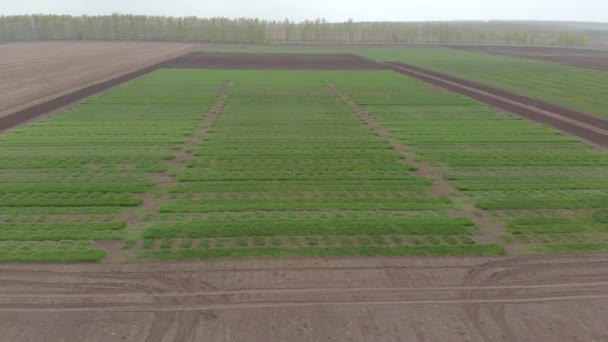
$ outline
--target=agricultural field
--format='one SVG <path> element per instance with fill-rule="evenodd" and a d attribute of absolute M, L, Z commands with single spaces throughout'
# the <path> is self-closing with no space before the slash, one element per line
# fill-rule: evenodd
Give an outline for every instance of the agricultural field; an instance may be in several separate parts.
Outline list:
<path fill-rule="evenodd" d="M 179 77 L 195 80 L 228 80 L 225 91 L 229 93 L 222 109 L 213 120 L 200 143 L 190 148 L 193 157 L 182 170 L 175 174 L 179 184 L 169 189 L 169 199 L 159 207 L 159 216 L 144 231 L 144 249 L 152 249 L 139 254 L 144 258 L 177 258 L 264 255 L 389 255 L 412 254 L 471 254 L 502 253 L 498 246 L 475 245 L 470 236 L 479 233 L 470 219 L 450 215 L 455 206 L 449 198 L 429 195 L 433 188 L 432 179 L 413 173 L 418 169 L 384 137 L 371 127 L 334 93 L 333 80 L 365 79 L 367 72 L 225 71 L 159 71 L 154 76 L 158 78 Z"/>
<path fill-rule="evenodd" d="M 388 128 L 392 135 L 414 151 L 418 160 L 426 162 L 440 170 L 444 179 L 453 184 L 455 200 L 475 207 L 478 224 L 486 229 L 488 235 L 493 228 L 507 248 L 516 251 L 531 251 L 545 252 L 605 250 L 608 246 L 607 222 L 608 206 L 607 180 L 608 172 L 608 155 L 571 137 L 567 137 L 548 127 L 501 114 L 471 101 L 450 99 L 415 81 L 406 81 L 391 73 L 378 73 L 375 80 L 349 81 L 343 85 L 346 92 L 359 104 L 375 116 L 380 124 Z"/>
<path fill-rule="evenodd" d="M 16 42 L 0 44 L 0 113 L 0 117 L 93 84 L 182 54 L 196 46 L 195 44 L 143 42 Z"/>
<path fill-rule="evenodd" d="M 165 80 L 161 83 L 145 78 L 115 89 L 99 97 L 92 98 L 71 109 L 30 125 L 15 129 L 0 136 L 0 154 L 3 161 L 0 176 L 0 261 L 99 261 L 108 253 L 103 247 L 113 247 L 98 241 L 129 241 L 135 232 L 129 225 L 135 223 L 141 210 L 145 209 L 145 193 L 152 190 L 156 183 L 149 175 L 166 171 L 167 165 L 162 163 L 176 158 L 172 150 L 184 144 L 194 131 L 201 114 L 208 110 L 214 101 L 216 84 Z"/>
<path fill-rule="evenodd" d="M 381 62 L 394 61 L 421 67 L 492 86 L 519 94 L 528 96 L 573 109 L 608 118 L 608 97 L 605 90 L 608 86 L 608 71 L 591 69 L 543 61 L 444 48 L 427 48 L 421 47 L 401 48 L 397 47 L 317 46 L 310 47 L 294 45 L 290 46 L 238 45 L 215 45 L 206 47 L 204 51 L 216 51 L 254 53 L 266 52 L 283 53 L 352 53 Z"/>
<path fill-rule="evenodd" d="M 16 129 L 0 137 L 2 164 L 0 259 L 7 261 L 84 261 L 140 259 L 177 259 L 264 256 L 448 255 L 472 255 L 564 251 L 590 251 L 607 249 L 606 221 L 608 213 L 608 156 L 573 138 L 566 137 L 552 129 L 499 113 L 462 97 L 445 93 L 393 72 L 384 70 L 342 71 L 162 69 L 86 101 L 72 109 L 33 124 Z"/>
<path fill-rule="evenodd" d="M 257 340 L 329 340 L 336 335 L 358 341 L 405 340 L 512 341 L 529 339 L 561 341 L 604 339 L 608 254 L 608 245 L 608 155 L 605 150 L 545 125 L 525 120 L 389 70 L 382 64 L 355 56 L 319 54 L 326 48 L 310 48 L 311 55 L 253 55 L 189 54 L 150 73 L 89 98 L 68 109 L 22 125 L 12 124 L 0 137 L 0 327 L 6 340 L 125 341 Z M 398 50 L 378 48 L 378 61 L 385 52 Z M 406 53 L 423 56 L 422 49 Z"/>
<path fill-rule="evenodd" d="M 465 46 L 459 48 L 468 51 L 481 52 L 508 56 L 541 60 L 545 61 L 590 68 L 608 70 L 608 51 L 604 50 L 584 49 L 554 48 L 528 47 L 520 47 L 512 46 L 508 47 L 502 46 Z"/>
<path fill-rule="evenodd" d="M 573 109 L 601 116 L 608 117 L 608 99 L 605 95 L 605 90 L 608 86 L 608 71 L 590 69 L 534 60 L 449 49 L 401 49 L 395 54 L 380 54 L 370 53 L 369 56 L 386 60 L 394 60 L 422 67 L 454 76 L 478 82 Z"/>
<path fill-rule="evenodd" d="M 121 253 L 144 259 L 200 258 L 230 256 L 318 255 L 501 254 L 504 249 L 494 244 L 476 244 L 473 237 L 481 232 L 470 218 L 452 214 L 458 209 L 447 194 L 433 194 L 433 179 L 417 172 L 418 168 L 393 144 L 340 97 L 332 81 L 370 78 L 375 72 L 218 71 L 166 70 L 161 70 L 85 102 L 71 110 L 3 135 L 0 141 L 4 163 L 2 214 L 4 260 L 89 261 L 102 259 L 114 246 L 108 240 L 123 240 Z"/>

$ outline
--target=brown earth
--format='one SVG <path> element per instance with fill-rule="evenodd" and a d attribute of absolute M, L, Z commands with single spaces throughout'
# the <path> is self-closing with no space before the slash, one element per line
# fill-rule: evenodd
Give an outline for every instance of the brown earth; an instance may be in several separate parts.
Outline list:
<path fill-rule="evenodd" d="M 0 105 L 0 117 L 72 92 L 83 88 L 183 54 L 198 46 L 194 44 L 142 42 L 24 42 L 0 45 Z"/>
<path fill-rule="evenodd" d="M 134 263 L 83 265 L 1 265 L 0 271 L 0 341 L 73 341 L 78 342 L 149 341 L 521 341 L 608 341 L 608 254 L 567 256 L 532 256 L 503 258 L 415 258 L 254 259 L 193 262 Z"/>
<path fill-rule="evenodd" d="M 499 109 L 533 121 L 549 125 L 562 131 L 603 147 L 608 147 L 608 120 L 586 113 L 570 109 L 532 98 L 520 95 L 479 83 L 462 79 L 426 69 L 397 62 L 387 62 L 395 71 L 418 79 L 437 87 L 457 93 Z"/>
<path fill-rule="evenodd" d="M 276 54 L 270 53 L 266 54 L 260 53 L 251 54 L 247 53 L 213 53 L 200 52 L 189 54 L 170 63 L 165 67 L 185 68 L 226 69 L 276 69 L 299 70 L 361 70 L 386 69 L 385 65 L 351 54 Z"/>
<path fill-rule="evenodd" d="M 454 46 L 453 48 L 469 51 L 481 52 L 516 57 L 534 59 L 576 66 L 591 68 L 608 70 L 608 51 L 602 50 L 583 49 L 544 47 L 486 46 Z"/>

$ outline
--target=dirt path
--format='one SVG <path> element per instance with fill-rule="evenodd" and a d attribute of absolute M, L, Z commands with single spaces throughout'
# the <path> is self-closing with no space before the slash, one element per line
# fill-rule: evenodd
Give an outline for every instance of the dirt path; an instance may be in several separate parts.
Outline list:
<path fill-rule="evenodd" d="M 260 259 L 195 262 L 101 264 L 93 265 L 0 265 L 0 341 L 193 341 L 204 340 L 261 341 L 455 341 L 602 341 L 608 334 L 606 306 L 608 302 L 608 254 L 567 256 L 532 256 L 508 258 L 385 258 L 285 259 Z"/>
<path fill-rule="evenodd" d="M 224 107 L 229 97 L 232 84 L 226 83 L 217 88 L 217 97 L 212 107 L 206 112 L 201 114 L 201 122 L 196 126 L 192 135 L 185 144 L 173 152 L 176 158 L 172 160 L 163 161 L 168 165 L 168 170 L 164 172 L 155 172 L 148 175 L 156 184 L 156 190 L 166 191 L 163 193 L 143 193 L 136 195 L 143 201 L 141 206 L 134 211 L 123 214 L 119 216 L 120 220 L 127 222 L 129 225 L 127 229 L 138 231 L 142 229 L 141 222 L 144 215 L 157 215 L 159 208 L 165 199 L 166 192 L 169 188 L 179 183 L 174 174 L 180 174 L 195 157 L 191 149 L 200 145 L 204 136 Z M 106 261 L 114 262 L 125 261 L 129 259 L 126 253 L 131 254 L 139 249 L 139 245 L 132 251 L 126 252 L 120 248 L 119 244 L 110 245 L 106 244 L 106 246 L 115 246 L 115 248 L 104 248 L 104 245 L 98 246 L 107 250 L 108 254 Z"/>
<path fill-rule="evenodd" d="M 515 115 L 537 122 L 549 125 L 568 134 L 576 136 L 601 147 L 608 147 L 608 120 L 590 114 L 577 111 L 555 105 L 474 82 L 461 79 L 433 71 L 396 62 L 386 62 L 396 71 L 418 79 L 443 89 L 457 93 Z"/>
<path fill-rule="evenodd" d="M 476 236 L 476 242 L 482 244 L 501 244 L 500 237 L 506 232 L 505 227 L 494 220 L 489 213 L 476 209 L 472 203 L 465 203 L 462 198 L 452 195 L 456 190 L 449 181 L 445 180 L 439 172 L 426 163 L 416 160 L 414 152 L 406 146 L 399 140 L 393 137 L 388 129 L 380 124 L 366 109 L 358 105 L 337 87 L 333 84 L 329 84 L 328 90 L 343 101 L 351 110 L 354 114 L 364 120 L 368 127 L 376 132 L 390 143 L 396 153 L 404 155 L 404 159 L 399 162 L 415 165 L 418 170 L 412 173 L 417 175 L 429 178 L 433 181 L 433 186 L 429 193 L 429 197 L 436 198 L 447 197 L 451 199 L 455 205 L 459 210 L 452 211 L 451 215 L 454 217 L 464 217 L 472 220 L 479 229 L 481 229 L 481 234 Z M 508 252 L 511 252 L 514 245 L 506 245 Z"/>

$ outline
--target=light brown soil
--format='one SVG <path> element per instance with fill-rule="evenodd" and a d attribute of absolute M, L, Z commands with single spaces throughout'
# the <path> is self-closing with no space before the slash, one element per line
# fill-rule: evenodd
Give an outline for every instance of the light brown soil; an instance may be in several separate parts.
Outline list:
<path fill-rule="evenodd" d="M 608 312 L 608 254 L 568 256 L 532 256 L 509 258 L 372 258 L 231 260 L 196 262 L 98 264 L 93 265 L 0 265 L 0 341 L 88 341 L 291 341 L 604 341 L 608 339 Z"/>
<path fill-rule="evenodd" d="M 185 53 L 198 45 L 177 43 L 133 42 L 25 42 L 4 44 L 0 45 L 0 105 L 0 117 L 76 90 Z"/>

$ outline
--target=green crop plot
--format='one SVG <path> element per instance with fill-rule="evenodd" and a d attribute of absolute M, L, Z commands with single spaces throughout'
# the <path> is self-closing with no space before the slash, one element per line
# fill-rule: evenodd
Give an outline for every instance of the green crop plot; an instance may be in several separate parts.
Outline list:
<path fill-rule="evenodd" d="M 534 60 L 447 49 L 396 49 L 392 51 L 362 52 L 367 56 L 374 59 L 388 61 L 399 61 L 485 84 L 567 107 L 603 116 L 608 116 L 608 97 L 605 92 L 608 87 L 608 71 L 590 69 Z"/>
<path fill-rule="evenodd" d="M 451 95 L 439 93 L 423 84 L 384 72 L 382 78 L 373 82 L 374 92 L 370 92 L 370 80 L 351 80 L 338 84 L 356 101 L 374 115 L 382 125 L 389 128 L 392 135 L 414 150 L 418 160 L 428 162 L 443 171 L 444 178 L 450 181 L 459 192 L 463 200 L 492 215 L 494 220 L 513 236 L 503 240 L 532 244 L 535 251 L 591 251 L 602 249 L 607 238 L 606 211 L 608 207 L 608 154 L 595 151 L 589 146 L 547 127 L 497 113 L 473 102 Z"/>
<path fill-rule="evenodd" d="M 402 62 L 485 84 L 567 107 L 603 116 L 608 116 L 608 97 L 606 91 L 608 87 L 608 71 L 591 69 L 535 60 L 503 56 L 444 48 L 416 48 L 348 47 L 318 47 L 278 45 L 223 45 L 206 46 L 205 51 L 256 53 L 354 53 L 380 62 L 391 61 Z"/>
<path fill-rule="evenodd" d="M 0 136 L 0 261 L 97 261 L 106 257 L 107 251 L 94 246 L 96 241 L 125 239 L 129 234 L 125 214 L 137 211 L 144 201 L 135 194 L 148 192 L 156 186 L 155 180 L 149 177 L 149 173 L 166 171 L 167 167 L 163 162 L 175 158 L 173 149 L 183 144 L 204 112 L 208 110 L 217 94 L 215 90 L 219 83 L 190 82 L 186 79 L 150 75 L 114 89 L 101 96 L 90 99 L 67 111 L 53 116 L 46 120 L 16 129 Z"/>
<path fill-rule="evenodd" d="M 387 71 L 247 71 L 163 69 L 88 100 L 70 110 L 0 135 L 0 261 L 100 261 L 110 252 L 125 258 L 153 260 L 232 257 L 394 255 L 482 255 L 506 253 L 503 246 L 516 245 L 518 250 L 549 252 L 594 251 L 608 247 L 608 155 L 547 127 L 501 114 L 461 97 L 440 92 L 404 76 Z M 502 237 L 489 242 L 485 225 L 489 221 L 503 231 Z M 108 248 L 107 240 L 122 241 L 117 249 Z"/>
<path fill-rule="evenodd" d="M 478 231 L 471 219 L 451 217 L 456 205 L 447 197 L 434 198 L 428 195 L 434 186 L 430 178 L 413 174 L 417 166 L 403 161 L 404 155 L 395 151 L 388 140 L 371 128 L 331 91 L 329 82 L 335 79 L 365 79 L 373 73 L 272 71 L 187 71 L 194 77 L 229 80 L 230 94 L 221 111 L 202 137 L 199 145 L 191 148 L 193 156 L 184 169 L 175 172 L 178 184 L 168 189 L 168 199 L 160 205 L 158 217 L 151 220 L 142 233 L 149 247 L 138 256 L 145 259 L 164 259 L 263 256 L 387 255 L 488 254 L 503 253 L 502 248 L 494 245 L 471 245 L 467 243 Z M 414 247 L 412 240 L 417 236 L 438 236 L 437 243 L 426 243 Z M 169 248 L 162 248 L 162 240 L 177 239 L 188 242 Z M 184 71 L 163 71 L 159 73 L 178 73 Z M 454 237 L 447 242 L 443 241 L 442 237 Z M 189 243 L 203 238 L 205 242 Z"/>

